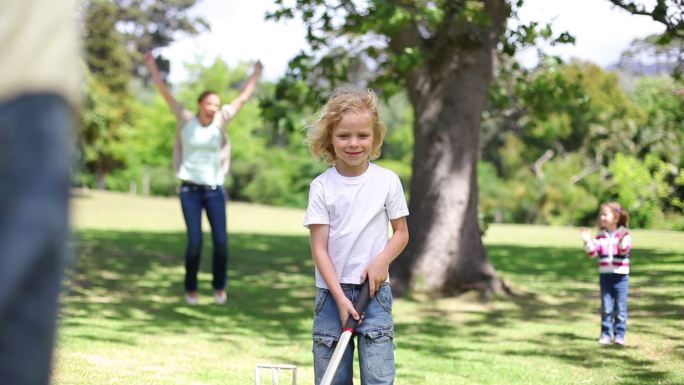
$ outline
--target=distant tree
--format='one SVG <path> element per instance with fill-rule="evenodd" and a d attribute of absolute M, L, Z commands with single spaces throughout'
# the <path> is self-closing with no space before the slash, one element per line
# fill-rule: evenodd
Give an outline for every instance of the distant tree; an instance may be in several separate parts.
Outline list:
<path fill-rule="evenodd" d="M 623 51 L 617 64 L 618 69 L 625 72 L 636 75 L 645 75 L 668 74 L 678 71 L 681 72 L 684 68 L 680 68 L 683 62 L 684 52 L 684 39 L 680 38 L 673 38 L 667 43 L 660 43 L 660 35 L 652 35 L 642 39 L 635 39 L 625 51 Z"/>
<path fill-rule="evenodd" d="M 554 58 L 545 58 L 535 69 L 513 68 L 515 63 L 502 63 L 509 66 L 493 83 L 489 105 L 484 115 L 482 150 L 482 161 L 496 166 L 496 177 L 485 173 L 480 180 L 489 185 L 484 188 L 499 199 L 488 198 L 481 206 L 488 217 L 528 223 L 575 225 L 587 216 L 594 217 L 596 198 L 606 195 L 607 186 L 595 182 L 598 177 L 608 174 L 607 168 L 616 153 L 635 151 L 635 137 L 643 115 L 621 86 L 617 75 L 590 63 L 575 61 L 566 64 Z"/>
<path fill-rule="evenodd" d="M 127 74 L 122 71 L 121 61 L 125 60 L 127 70 L 140 77 L 147 76 L 141 65 L 142 54 L 153 49 L 170 45 L 181 34 L 194 35 L 209 28 L 205 20 L 199 17 L 189 17 L 188 10 L 196 4 L 197 0 L 158 1 L 152 0 L 84 0 L 83 7 L 85 16 L 86 44 L 86 57 L 91 72 L 115 77 L 123 84 Z M 118 42 L 116 61 L 112 63 L 102 59 L 104 50 L 112 50 L 111 42 Z M 168 71 L 169 67 L 168 61 L 160 59 L 163 69 Z M 123 60 L 122 56 L 129 56 Z"/>
<path fill-rule="evenodd" d="M 120 142 L 124 131 L 130 125 L 130 115 L 126 106 L 129 100 L 129 89 L 131 61 L 125 48 L 123 36 L 115 27 L 116 23 L 117 8 L 112 2 L 105 0 L 90 0 L 84 3 L 84 13 L 85 35 L 84 39 L 85 63 L 88 71 L 86 86 L 86 99 L 82 115 L 79 142 L 85 170 L 94 175 L 99 189 L 105 189 L 105 177 L 111 172 L 125 166 L 125 153 L 119 150 L 117 146 Z"/>
<path fill-rule="evenodd" d="M 636 154 L 642 159 L 648 154 L 656 154 L 661 159 L 675 166 L 684 167 L 684 99 L 676 94 L 676 89 L 683 86 L 682 81 L 678 82 L 666 75 L 654 77 L 644 77 L 639 79 L 631 93 L 631 97 L 643 112 L 645 116 L 637 135 L 637 149 Z"/>
<path fill-rule="evenodd" d="M 92 74 L 110 91 L 119 95 L 127 95 L 130 79 L 131 60 L 126 49 L 124 35 L 116 29 L 117 21 L 117 15 L 119 11 L 115 4 L 108 0 L 87 0 L 84 4 L 85 35 L 84 39 L 85 59 L 88 71 Z"/>
<path fill-rule="evenodd" d="M 289 7 L 281 0 L 275 0 L 280 8 L 269 16 L 274 19 L 300 17 L 307 25 L 307 39 L 313 53 L 301 53 L 290 62 L 289 75 L 279 90 L 282 96 L 293 96 L 290 100 L 320 106 L 324 92 L 292 93 L 287 85 L 306 81 L 315 89 L 327 89 L 350 79 L 366 83 L 388 94 L 405 89 L 414 111 L 414 138 L 409 225 L 412 234 L 409 246 L 392 267 L 393 284 L 399 293 L 412 289 L 449 294 L 475 289 L 486 295 L 503 291 L 506 287 L 491 265 L 482 244 L 478 222 L 478 193 L 476 177 L 481 118 L 494 68 L 494 54 L 498 48 L 511 56 L 520 45 L 529 44 L 539 37 L 562 41 L 572 40 L 564 33 L 553 39 L 549 28 L 532 23 L 509 29 L 507 21 L 523 1 L 488 0 L 456 1 L 357 1 L 327 2 L 322 0 L 300 1 Z M 368 78 L 350 77 L 349 72 L 360 67 L 358 63 L 368 63 Z M 670 18 L 660 15 L 663 5 L 652 12 L 653 19 L 670 24 Z"/>
<path fill-rule="evenodd" d="M 189 15 L 189 10 L 200 1 L 198 0 L 177 0 L 169 1 L 147 0 L 110 0 L 117 6 L 118 12 L 116 16 L 118 30 L 122 33 L 128 50 L 133 60 L 133 74 L 147 81 L 148 74 L 142 61 L 142 54 L 153 49 L 168 46 L 182 35 L 195 35 L 209 29 L 209 25 L 203 18 Z M 159 67 L 164 72 L 168 72 L 170 64 L 167 60 L 159 55 L 156 55 Z"/>
<path fill-rule="evenodd" d="M 635 15 L 640 15 L 650 17 L 655 21 L 665 26 L 665 31 L 656 38 L 652 36 L 649 40 L 663 47 L 672 47 L 672 43 L 678 43 L 680 47 L 673 49 L 676 56 L 674 70 L 675 77 L 681 76 L 684 71 L 684 50 L 681 45 L 684 40 L 684 5 L 681 0 L 665 0 L 647 1 L 615 0 L 609 0 L 614 5 Z"/>
<path fill-rule="evenodd" d="M 650 156 L 658 159 L 651 164 L 659 162 L 653 174 L 655 179 L 661 184 L 659 197 L 661 201 L 660 205 L 666 215 L 671 213 L 684 216 L 684 97 L 677 94 L 679 89 L 684 89 L 684 82 L 675 80 L 668 76 L 662 75 L 657 77 L 645 77 L 639 80 L 632 94 L 633 99 L 644 113 L 644 122 L 639 128 L 635 140 L 637 144 L 636 153 L 639 158 L 644 159 Z"/>
<path fill-rule="evenodd" d="M 190 18 L 185 13 L 197 0 L 180 0 L 168 2 L 145 0 L 85 0 L 82 4 L 84 35 L 85 64 L 88 71 L 86 86 L 86 101 L 84 105 L 79 141 L 85 172 L 94 175 L 97 187 L 103 189 L 107 175 L 126 166 L 128 152 L 121 150 L 121 143 L 131 126 L 133 110 L 129 88 L 135 75 L 145 78 L 146 73 L 140 70 L 140 53 L 153 48 L 166 46 L 176 38 L 178 32 L 196 33 L 207 24 L 200 18 Z M 169 70 L 168 62 L 161 58 L 160 67 Z"/>
<path fill-rule="evenodd" d="M 349 72 L 362 67 L 359 63 L 365 63 L 375 70 L 367 72 L 368 78 L 352 77 L 377 89 L 386 97 L 404 88 L 414 110 L 414 138 L 409 225 L 412 239 L 406 250 L 392 266 L 393 285 L 398 293 L 413 289 L 435 293 L 452 294 L 475 289 L 486 295 L 503 291 L 506 287 L 491 265 L 481 241 L 478 214 L 476 175 L 479 129 L 482 110 L 486 101 L 494 63 L 492 55 L 500 41 L 511 9 L 504 0 L 434 2 L 412 1 L 379 1 L 330 3 L 322 1 L 302 1 L 291 7 L 284 6 L 282 1 L 275 1 L 282 7 L 270 17 L 277 19 L 294 17 L 298 13 L 308 26 L 307 40 L 315 54 L 302 53 L 291 61 L 288 81 L 292 84 L 307 80 L 317 92 L 295 96 L 297 100 L 312 105 L 321 105 L 325 90 L 350 79 Z M 284 86 L 281 90 L 285 95 L 290 90 Z"/>
<path fill-rule="evenodd" d="M 684 39 L 684 19 L 682 16 L 682 5 L 681 0 L 665 0 L 647 1 L 613 0 L 608 0 L 616 6 L 629 12 L 635 15 L 640 15 L 650 17 L 655 21 L 665 26 L 666 29 L 662 36 L 667 40 L 674 38 Z"/>

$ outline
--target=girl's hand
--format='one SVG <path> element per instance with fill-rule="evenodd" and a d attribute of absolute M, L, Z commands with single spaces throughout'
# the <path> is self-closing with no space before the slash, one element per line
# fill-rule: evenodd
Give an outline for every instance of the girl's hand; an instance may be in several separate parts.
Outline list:
<path fill-rule="evenodd" d="M 350 316 L 357 321 L 360 318 L 358 313 L 355 309 L 352 302 L 345 296 L 341 296 L 343 297 L 335 300 L 338 310 L 340 317 L 341 324 L 343 328 L 347 321 Z"/>
<path fill-rule="evenodd" d="M 580 233 L 581 238 L 585 243 L 590 241 L 591 239 L 591 234 L 590 230 L 586 229 L 582 229 L 581 228 Z"/>

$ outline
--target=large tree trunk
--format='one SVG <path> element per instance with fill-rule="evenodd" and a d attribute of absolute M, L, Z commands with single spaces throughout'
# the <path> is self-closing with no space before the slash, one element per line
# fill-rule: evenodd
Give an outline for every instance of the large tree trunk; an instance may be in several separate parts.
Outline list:
<path fill-rule="evenodd" d="M 409 95 L 415 111 L 414 134 L 415 140 L 408 223 L 411 236 L 408 247 L 392 265 L 391 275 L 394 289 L 399 296 L 407 290 L 425 291 L 433 294 L 452 295 L 474 289 L 485 295 L 504 291 L 506 287 L 490 262 L 482 243 L 478 217 L 477 165 L 481 116 L 487 97 L 493 70 L 493 55 L 501 26 L 495 25 L 467 31 L 472 39 L 474 31 L 478 36 L 464 44 L 449 39 L 446 45 L 438 41 L 429 48 L 426 65 L 406 76 Z M 503 6 L 503 1 L 491 1 L 490 7 Z"/>

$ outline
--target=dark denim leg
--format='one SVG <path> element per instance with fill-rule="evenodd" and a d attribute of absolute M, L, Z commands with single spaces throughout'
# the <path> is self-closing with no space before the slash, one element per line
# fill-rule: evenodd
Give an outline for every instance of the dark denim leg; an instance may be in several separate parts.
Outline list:
<path fill-rule="evenodd" d="M 73 111 L 61 96 L 50 94 L 23 95 L 0 105 L 0 384 L 43 385 L 49 382 L 50 369 L 60 286 L 67 254 L 68 222 L 69 176 L 71 159 L 69 142 L 73 127 Z"/>
<path fill-rule="evenodd" d="M 626 335 L 627 325 L 627 307 L 629 284 L 629 276 L 625 274 L 615 274 L 615 285 L 614 285 L 616 297 L 616 305 L 615 328 L 615 337 L 620 336 L 624 337 Z"/>
<path fill-rule="evenodd" d="M 335 348 L 340 335 L 342 331 L 342 326 L 340 322 L 339 315 L 334 299 L 328 290 L 319 289 L 317 294 L 314 311 L 313 332 L 313 346 L 315 385 L 319 385 L 324 375 Z M 354 341 L 352 339 L 346 349 L 332 382 L 332 385 L 352 385 L 353 371 L 353 363 Z M 350 299 L 352 294 L 350 289 L 342 287 Z"/>
<path fill-rule="evenodd" d="M 225 192 L 221 186 L 215 190 L 207 190 L 205 194 L 205 207 L 208 219 L 211 226 L 213 250 L 212 272 L 213 276 L 212 285 L 214 289 L 221 290 L 226 288 L 227 278 L 228 248 L 228 242 L 226 218 L 226 203 Z"/>
<path fill-rule="evenodd" d="M 200 264 L 202 245 L 202 236 L 201 221 L 203 193 L 195 188 L 182 185 L 180 193 L 180 199 L 187 232 L 187 242 L 185 256 L 185 275 L 184 286 L 186 292 L 197 291 L 197 276 Z"/>
<path fill-rule="evenodd" d="M 599 274 L 600 278 L 601 302 L 601 335 L 612 337 L 613 335 L 613 327 L 614 309 L 615 305 L 614 302 L 613 285 L 612 274 Z"/>

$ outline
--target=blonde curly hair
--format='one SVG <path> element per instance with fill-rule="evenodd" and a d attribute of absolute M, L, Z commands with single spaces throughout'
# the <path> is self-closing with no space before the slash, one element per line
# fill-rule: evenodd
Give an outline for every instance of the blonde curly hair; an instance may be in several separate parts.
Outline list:
<path fill-rule="evenodd" d="M 307 126 L 307 143 L 313 156 L 333 165 L 337 159 L 332 143 L 332 131 L 340 122 L 346 113 L 368 112 L 370 117 L 373 131 L 373 143 L 369 160 L 377 159 L 381 153 L 381 149 L 387 130 L 385 125 L 380 116 L 380 110 L 378 98 L 373 90 L 350 85 L 344 85 L 336 89 L 320 113 L 316 121 Z"/>

